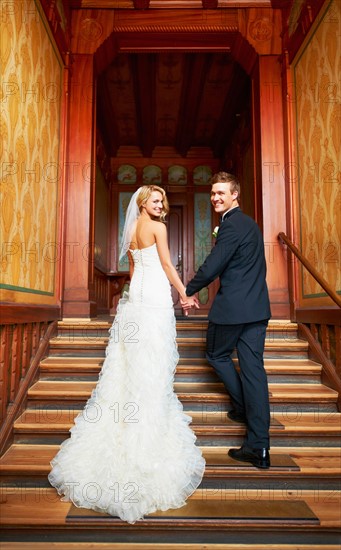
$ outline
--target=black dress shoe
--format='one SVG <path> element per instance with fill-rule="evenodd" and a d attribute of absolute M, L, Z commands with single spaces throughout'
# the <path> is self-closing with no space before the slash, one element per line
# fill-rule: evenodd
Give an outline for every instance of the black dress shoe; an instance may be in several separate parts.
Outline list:
<path fill-rule="evenodd" d="M 270 457 L 268 449 L 264 448 L 248 450 L 242 447 L 239 449 L 230 449 L 227 454 L 234 459 L 240 461 L 246 462 L 250 462 L 250 463 L 258 468 L 264 469 L 268 469 L 270 466 Z"/>
<path fill-rule="evenodd" d="M 247 420 L 245 415 L 241 413 L 239 413 L 233 409 L 227 412 L 228 419 L 229 418 L 233 421 L 241 423 L 247 424 Z"/>

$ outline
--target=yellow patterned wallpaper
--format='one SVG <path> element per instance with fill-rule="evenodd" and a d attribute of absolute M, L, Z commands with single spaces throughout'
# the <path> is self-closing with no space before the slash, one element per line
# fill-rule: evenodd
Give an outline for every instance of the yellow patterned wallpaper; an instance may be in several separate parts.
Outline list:
<path fill-rule="evenodd" d="M 340 133 L 340 103 L 341 99 L 340 68 L 341 2 L 334 0 L 327 5 L 327 9 L 311 34 L 310 38 L 294 63 L 296 94 L 297 143 L 299 185 L 299 210 L 302 252 L 335 290 L 340 291 L 341 193 L 340 156 L 341 152 Z M 301 297 L 304 303 L 306 298 L 319 298 L 322 303 L 325 293 L 305 269 L 301 273 Z"/>
<path fill-rule="evenodd" d="M 60 257 L 58 242 L 58 191 L 61 174 L 59 161 L 60 125 L 63 67 L 39 4 L 31 0 L 21 0 L 17 2 L 5 3 L 1 9 L 2 23 L 1 50 L 2 75 L 1 98 L 1 167 L 0 182 L 2 199 L 1 206 L 1 299 L 6 301 L 55 304 L 56 273 Z"/>

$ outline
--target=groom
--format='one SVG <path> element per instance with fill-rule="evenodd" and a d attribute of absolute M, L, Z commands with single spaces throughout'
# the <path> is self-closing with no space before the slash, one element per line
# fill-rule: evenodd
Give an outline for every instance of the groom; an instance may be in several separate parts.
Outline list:
<path fill-rule="evenodd" d="M 242 212 L 239 206 L 240 185 L 236 177 L 225 172 L 219 172 L 212 177 L 211 202 L 215 211 L 221 215 L 221 222 L 215 246 L 186 288 L 186 294 L 191 297 L 218 277 L 220 278 L 220 287 L 208 315 L 207 346 L 206 357 L 224 384 L 226 389 L 230 395 L 233 408 L 227 414 L 230 419 L 247 424 L 247 433 L 241 449 L 230 449 L 228 453 L 234 459 L 251 463 L 256 467 L 265 469 L 270 467 L 269 439 L 270 412 L 267 379 L 263 361 L 264 348 L 267 324 L 271 314 L 266 279 L 266 267 L 263 238 L 259 228 L 254 220 Z M 236 347 L 238 356 L 240 373 L 235 369 L 231 355 Z"/>

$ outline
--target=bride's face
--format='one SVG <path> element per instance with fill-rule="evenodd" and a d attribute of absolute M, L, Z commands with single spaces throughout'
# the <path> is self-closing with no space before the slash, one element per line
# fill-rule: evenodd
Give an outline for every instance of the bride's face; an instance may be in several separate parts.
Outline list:
<path fill-rule="evenodd" d="M 162 212 L 163 208 L 163 199 L 162 194 L 158 191 L 153 191 L 150 196 L 145 202 L 143 205 L 143 209 L 144 208 L 146 213 L 155 218 L 159 218 Z"/>

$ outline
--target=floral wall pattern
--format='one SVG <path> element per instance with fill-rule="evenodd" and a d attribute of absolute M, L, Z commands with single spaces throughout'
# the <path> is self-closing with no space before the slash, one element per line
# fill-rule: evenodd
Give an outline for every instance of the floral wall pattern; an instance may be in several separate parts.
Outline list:
<path fill-rule="evenodd" d="M 60 119 L 63 67 L 40 7 L 35 2 L 23 0 L 12 5 L 17 9 L 2 9 L 2 42 L 1 59 L 3 71 L 1 123 L 2 142 L 1 151 L 2 160 L 0 181 L 2 198 L 1 211 L 1 232 L 3 243 L 1 258 L 2 275 L 1 284 L 2 300 L 38 303 L 55 303 L 56 270 L 61 254 L 57 241 L 58 217 L 58 193 L 61 174 L 59 163 Z"/>
<path fill-rule="evenodd" d="M 341 148 L 340 135 L 340 110 L 341 92 L 339 76 L 340 66 L 341 2 L 334 0 L 329 5 L 294 65 L 296 100 L 299 207 L 302 252 L 336 291 L 340 292 L 341 286 L 340 278 L 341 208 L 341 177 L 339 160 Z M 301 291 L 303 302 L 305 298 L 321 298 L 325 296 L 324 292 L 306 270 L 301 271 Z"/>

